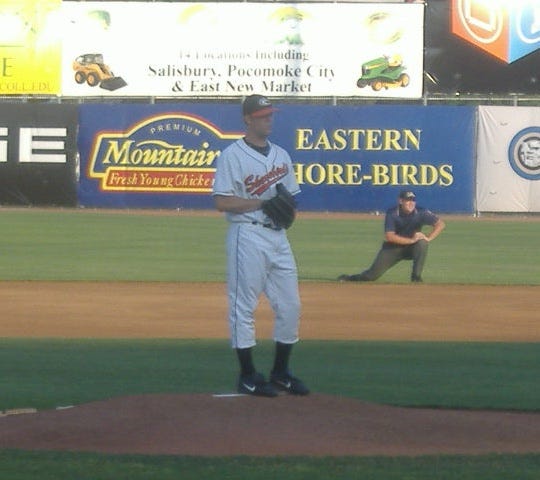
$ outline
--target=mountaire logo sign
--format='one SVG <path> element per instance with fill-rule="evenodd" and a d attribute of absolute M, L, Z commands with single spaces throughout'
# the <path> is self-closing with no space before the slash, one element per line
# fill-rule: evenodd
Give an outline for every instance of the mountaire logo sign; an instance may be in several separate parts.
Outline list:
<path fill-rule="evenodd" d="M 125 131 L 112 131 L 100 132 L 96 137 L 88 163 L 88 177 L 100 180 L 100 190 L 110 192 L 128 192 L 207 193 L 211 192 L 214 179 L 216 159 L 224 148 L 232 141 L 240 137 L 241 133 L 225 133 L 208 121 L 192 114 L 178 112 L 153 115 L 140 121 Z"/>

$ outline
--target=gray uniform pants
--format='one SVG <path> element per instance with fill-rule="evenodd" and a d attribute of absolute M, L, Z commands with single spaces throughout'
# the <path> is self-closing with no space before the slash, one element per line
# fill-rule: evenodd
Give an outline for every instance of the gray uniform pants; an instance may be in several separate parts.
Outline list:
<path fill-rule="evenodd" d="M 413 244 L 401 246 L 399 245 L 383 245 L 372 264 L 368 269 L 359 274 L 349 276 L 351 281 L 374 281 L 384 274 L 388 270 L 402 260 L 412 260 L 412 265 L 411 280 L 421 280 L 423 270 L 428 251 L 428 242 L 425 240 L 420 240 Z"/>

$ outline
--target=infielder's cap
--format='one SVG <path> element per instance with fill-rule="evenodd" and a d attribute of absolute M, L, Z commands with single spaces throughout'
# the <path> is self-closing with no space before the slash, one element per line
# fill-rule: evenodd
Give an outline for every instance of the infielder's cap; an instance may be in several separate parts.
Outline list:
<path fill-rule="evenodd" d="M 415 200 L 416 198 L 414 192 L 407 190 L 402 190 L 399 195 L 399 198 L 405 200 Z"/>
<path fill-rule="evenodd" d="M 242 107 L 243 111 L 243 115 L 249 115 L 257 117 L 265 116 L 272 113 L 276 110 L 272 105 L 268 98 L 262 95 L 254 94 L 245 98 Z"/>

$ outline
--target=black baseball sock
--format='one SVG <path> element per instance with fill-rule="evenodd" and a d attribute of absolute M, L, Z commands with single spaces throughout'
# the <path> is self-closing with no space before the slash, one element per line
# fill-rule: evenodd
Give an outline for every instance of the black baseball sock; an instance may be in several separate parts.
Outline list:
<path fill-rule="evenodd" d="M 240 365 L 241 375 L 249 375 L 255 373 L 255 369 L 252 358 L 252 347 L 248 348 L 237 348 L 236 351 L 237 355 Z"/>
<path fill-rule="evenodd" d="M 293 344 L 287 344 L 279 342 L 276 342 L 275 353 L 275 358 L 272 373 L 283 373 L 287 372 L 290 355 L 292 350 Z"/>

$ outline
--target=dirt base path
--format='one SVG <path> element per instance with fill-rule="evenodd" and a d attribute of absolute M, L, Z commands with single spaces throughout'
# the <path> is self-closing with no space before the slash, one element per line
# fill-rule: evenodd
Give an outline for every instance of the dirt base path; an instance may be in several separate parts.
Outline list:
<path fill-rule="evenodd" d="M 414 455 L 449 453 L 477 454 L 492 452 L 540 452 L 540 414 L 396 408 L 316 393 L 304 398 L 281 396 L 273 400 L 241 396 L 217 397 L 210 395 L 147 395 L 117 398 L 90 403 L 65 410 L 42 411 L 25 415 L 10 415 L 0 418 L 0 448 L 92 451 L 96 452 L 195 455 Z M 303 306 L 301 336 L 305 339 L 346 339 L 539 342 L 540 338 L 537 308 L 540 287 L 527 287 L 303 283 L 300 288 Z M 3 311 L 0 320 L 0 337 L 227 338 L 225 288 L 224 284 L 134 283 L 0 282 L 0 301 Z M 257 312 L 258 338 L 270 338 L 272 325 L 271 310 L 264 299 Z M 392 306 L 408 304 L 407 310 Z"/>
<path fill-rule="evenodd" d="M 540 341 L 540 326 L 537 307 L 540 287 L 474 286 L 353 284 L 326 283 L 301 283 L 302 312 L 301 337 L 305 339 L 349 339 L 473 341 Z M 0 302 L 3 312 L 0 322 L 0 337 L 16 337 L 187 338 L 228 338 L 225 285 L 220 283 L 176 283 L 0 282 Z M 267 301 L 263 297 L 257 313 L 257 333 L 259 338 L 271 338 L 272 314 Z"/>

